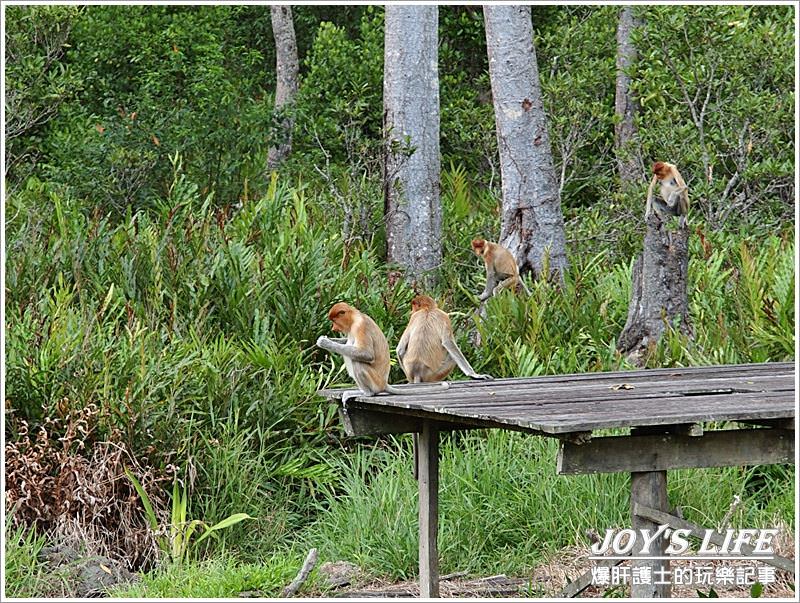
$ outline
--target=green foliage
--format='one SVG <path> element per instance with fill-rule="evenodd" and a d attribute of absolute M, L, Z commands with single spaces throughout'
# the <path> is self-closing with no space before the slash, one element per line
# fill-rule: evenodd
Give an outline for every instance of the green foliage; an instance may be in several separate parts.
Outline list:
<path fill-rule="evenodd" d="M 80 78 L 64 58 L 71 29 L 81 13 L 77 6 L 10 6 L 4 11 L 5 23 L 5 62 L 4 83 L 6 164 L 4 173 L 15 182 L 24 179 L 40 159 L 44 139 L 43 132 L 45 125 L 56 117 L 61 104 L 75 95 L 82 85 Z"/>
<path fill-rule="evenodd" d="M 598 8 L 588 11 L 583 7 L 560 11 L 556 18 L 556 26 L 539 31 L 535 41 L 539 71 L 553 153 L 562 173 L 562 191 L 568 207 L 587 205 L 614 195 L 615 158 L 613 154 L 615 61 L 615 35 L 619 6 Z"/>
<path fill-rule="evenodd" d="M 254 563 L 242 563 L 233 556 L 227 555 L 196 564 L 176 565 L 168 565 L 156 571 L 143 575 L 141 582 L 118 587 L 110 594 L 114 597 L 137 599 L 148 598 L 237 598 L 242 593 L 251 593 L 260 597 L 278 597 L 283 586 L 290 582 L 303 559 L 294 553 L 286 553 L 279 556 L 267 556 Z"/>
<path fill-rule="evenodd" d="M 171 518 L 163 536 L 156 536 L 162 552 L 167 555 L 167 562 L 178 565 L 188 562 L 202 541 L 211 536 L 217 537 L 217 532 L 230 527 L 246 519 L 253 519 L 245 513 L 235 513 L 215 524 L 210 526 L 203 520 L 188 520 L 188 488 L 185 484 L 182 488 L 176 476 L 173 485 Z M 133 473 L 126 469 L 125 473 L 132 483 L 143 504 L 150 527 L 153 532 L 159 532 L 159 523 L 148 495 Z M 203 529 L 194 541 L 193 538 L 198 527 Z"/>
<path fill-rule="evenodd" d="M 658 158 L 667 157 L 679 165 L 690 189 L 694 213 L 702 213 L 714 227 L 734 217 L 743 218 L 756 203 L 762 209 L 756 215 L 790 216 L 794 200 L 793 187 L 789 183 L 794 177 L 793 137 L 796 123 L 788 108 L 794 105 L 794 66 L 790 52 L 794 45 L 792 26 L 794 12 L 790 6 L 697 6 L 678 11 L 660 5 L 644 12 L 646 26 L 635 42 L 641 51 L 633 85 L 643 107 L 639 117 L 639 130 L 646 157 Z M 648 127 L 658 123 L 669 124 L 668 128 Z"/>
<path fill-rule="evenodd" d="M 306 75 L 302 81 L 297 100 L 297 134 L 295 138 L 296 152 L 319 165 L 328 161 L 335 164 L 358 163 L 363 156 L 375 156 L 379 153 L 382 127 L 383 29 L 383 12 L 370 6 L 361 18 L 358 38 L 350 38 L 345 29 L 327 21 L 320 24 L 310 52 L 305 61 Z"/>
<path fill-rule="evenodd" d="M 11 512 L 6 517 L 4 528 L 5 562 L 4 568 L 5 598 L 17 598 L 38 597 L 49 590 L 48 585 L 48 576 L 45 568 L 38 558 L 39 554 L 45 543 L 45 538 L 37 534 L 34 530 L 23 525 L 14 527 L 11 520 Z"/>
<path fill-rule="evenodd" d="M 65 108 L 63 125 L 51 134 L 48 148 L 50 177 L 69 182 L 79 196 L 89 197 L 124 214 L 126 206 L 143 207 L 166 191 L 171 176 L 168 155 L 180 151 L 193 180 L 205 191 L 214 191 L 217 204 L 236 204 L 248 184 L 254 189 L 261 176 L 267 147 L 275 131 L 271 100 L 263 85 L 264 59 L 258 48 L 249 47 L 233 37 L 240 14 L 232 6 L 214 10 L 159 6 L 106 6 L 84 11 L 75 25 L 68 59 L 85 84 L 82 94 Z"/>

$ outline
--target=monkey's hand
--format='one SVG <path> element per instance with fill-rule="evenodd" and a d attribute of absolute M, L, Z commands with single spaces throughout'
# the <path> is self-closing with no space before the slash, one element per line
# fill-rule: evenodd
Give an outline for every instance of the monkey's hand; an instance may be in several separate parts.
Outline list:
<path fill-rule="evenodd" d="M 326 350 L 330 350 L 332 346 L 331 345 L 331 340 L 326 336 L 320 336 L 316 342 L 316 346 Z"/>
<path fill-rule="evenodd" d="M 474 380 L 492 380 L 495 378 L 494 377 L 488 374 L 478 374 L 476 373 L 471 375 L 470 374 L 470 378 Z"/>

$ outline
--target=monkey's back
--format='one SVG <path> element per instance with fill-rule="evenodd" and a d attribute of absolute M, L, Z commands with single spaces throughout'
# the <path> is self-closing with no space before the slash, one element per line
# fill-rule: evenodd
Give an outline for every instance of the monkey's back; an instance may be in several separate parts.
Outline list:
<path fill-rule="evenodd" d="M 366 330 L 370 341 L 365 343 L 371 347 L 374 357 L 372 362 L 368 364 L 361 363 L 366 370 L 365 378 L 369 381 L 369 387 L 373 392 L 377 393 L 385 391 L 388 380 L 390 368 L 390 358 L 388 341 L 381 330 L 371 317 L 365 314 L 361 313 L 361 317 L 368 326 Z"/>
<path fill-rule="evenodd" d="M 442 332 L 443 326 L 449 327 L 450 320 L 446 313 L 439 309 L 428 310 L 415 312 L 408 327 L 413 329 L 413 336 L 409 338 L 408 345 L 403 361 L 405 372 L 410 381 L 424 382 L 441 380 L 451 371 L 455 364 L 450 358 L 442 342 Z"/>
<path fill-rule="evenodd" d="M 500 244 L 492 243 L 491 250 L 492 255 L 491 260 L 494 268 L 499 278 L 505 278 L 513 276 L 519 276 L 517 264 L 511 252 Z"/>

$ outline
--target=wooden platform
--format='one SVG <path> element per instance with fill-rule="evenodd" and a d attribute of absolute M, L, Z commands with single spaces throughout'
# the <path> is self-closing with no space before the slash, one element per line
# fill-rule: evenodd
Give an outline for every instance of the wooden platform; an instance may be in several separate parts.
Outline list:
<path fill-rule="evenodd" d="M 631 513 L 633 529 L 655 529 L 660 521 L 679 526 L 683 520 L 671 515 L 667 492 L 667 469 L 794 462 L 795 364 L 790 362 L 579 374 L 450 383 L 450 390 L 430 394 L 359 396 L 354 389 L 326 389 L 318 393 L 332 400 L 348 399 L 339 408 L 348 435 L 418 433 L 419 443 L 420 592 L 423 597 L 438 597 L 438 433 L 444 430 L 503 428 L 560 439 L 556 470 L 561 474 L 623 472 L 631 473 Z M 632 597 L 669 597 L 668 584 L 635 584 L 630 588 Z M 652 572 L 669 571 L 668 556 L 633 560 L 634 566 L 649 566 Z M 794 561 L 777 557 L 765 562 L 783 569 L 794 568 Z M 572 584 L 567 596 L 575 596 L 591 582 L 581 579 Z M 654 543 L 654 554 L 666 550 L 667 540 Z M 595 433 L 613 428 L 620 436 Z"/>
<path fill-rule="evenodd" d="M 391 414 L 394 421 L 400 416 L 423 418 L 454 424 L 451 428 L 496 427 L 536 432 L 542 435 L 556 435 L 616 427 L 632 427 L 702 423 L 712 421 L 757 421 L 793 418 L 795 413 L 794 396 L 794 363 L 766 363 L 758 364 L 627 371 L 450 383 L 450 389 L 435 394 L 387 395 L 356 398 L 348 401 L 348 409 L 360 409 Z M 319 392 L 322 396 L 339 399 L 353 389 L 326 389 Z M 398 433 L 397 426 L 386 425 L 386 432 L 374 425 L 375 431 L 361 433 Z M 397 386 L 401 389 L 414 386 Z"/>

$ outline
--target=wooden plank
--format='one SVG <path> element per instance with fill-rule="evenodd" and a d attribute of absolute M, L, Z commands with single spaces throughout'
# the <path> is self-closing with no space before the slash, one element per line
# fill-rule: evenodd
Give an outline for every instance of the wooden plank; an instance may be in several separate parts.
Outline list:
<path fill-rule="evenodd" d="M 520 402 L 487 401 L 481 405 L 467 406 L 453 406 L 435 403 L 417 403 L 413 406 L 438 411 L 448 411 L 465 414 L 477 412 L 494 415 L 522 416 L 526 413 L 550 417 L 571 417 L 577 415 L 593 415 L 597 413 L 615 415 L 643 414 L 636 409 L 648 408 L 648 417 L 653 409 L 671 413 L 680 412 L 692 413 L 697 407 L 709 410 L 728 410 L 731 406 L 744 405 L 754 408 L 772 408 L 782 406 L 788 409 L 793 407 L 790 397 L 793 392 L 760 392 L 688 397 L 678 396 L 665 396 L 639 397 L 633 396 L 582 401 L 563 400 L 553 404 L 539 402 L 535 400 Z"/>
<path fill-rule="evenodd" d="M 660 510 L 652 508 L 642 503 L 638 503 L 633 506 L 633 513 L 636 515 L 661 525 L 667 524 L 674 529 L 688 530 L 690 536 L 703 540 L 706 535 L 706 530 L 687 521 Z M 794 574 L 796 573 L 794 560 L 775 555 L 771 558 L 759 558 L 761 562 Z M 718 546 L 726 546 L 730 543 L 725 543 L 725 536 L 714 530 L 709 537 L 710 542 Z M 746 544 L 742 544 L 740 548 L 743 556 L 755 555 L 754 548 Z"/>
<path fill-rule="evenodd" d="M 781 405 L 793 409 L 794 389 L 772 391 L 740 392 L 691 396 L 667 393 L 644 395 L 633 393 L 592 397 L 585 399 L 563 398 L 552 400 L 538 399 L 534 392 L 517 395 L 512 393 L 501 394 L 484 399 L 481 403 L 462 405 L 438 399 L 412 399 L 402 396 L 372 397 L 357 401 L 377 406 L 426 409 L 435 411 L 446 410 L 469 412 L 476 410 L 509 411 L 531 409 L 554 414 L 564 414 L 590 410 L 596 408 L 602 409 L 615 408 L 622 405 L 633 406 L 644 404 L 662 405 L 670 409 L 692 408 L 701 404 L 707 406 L 732 406 L 730 399 L 736 399 L 739 403 Z"/>
<path fill-rule="evenodd" d="M 794 435 L 791 431 L 776 429 L 734 430 L 707 431 L 700 437 L 678 434 L 668 434 L 595 437 L 588 443 L 577 445 L 567 441 L 561 441 L 557 458 L 557 473 L 564 475 L 569 474 L 658 471 L 672 469 L 786 463 L 794 463 Z"/>
<path fill-rule="evenodd" d="M 420 598 L 439 597 L 438 542 L 438 465 L 439 461 L 438 448 L 438 432 L 432 421 L 424 421 L 422 430 L 418 439 L 418 452 L 419 460 L 418 477 L 419 499 L 419 572 Z"/>
<path fill-rule="evenodd" d="M 532 398 L 520 401 L 505 402 L 501 399 L 487 399 L 483 404 L 465 407 L 445 404 L 439 401 L 417 401 L 398 399 L 403 397 L 368 399 L 362 403 L 372 407 L 401 408 L 424 410 L 432 412 L 446 412 L 467 416 L 479 414 L 510 415 L 526 414 L 531 416 L 564 417 L 571 417 L 577 414 L 592 414 L 597 412 L 616 413 L 621 415 L 644 414 L 636 409 L 646 407 L 672 413 L 685 411 L 688 417 L 699 408 L 710 410 L 726 410 L 767 409 L 782 408 L 787 411 L 786 418 L 794 417 L 794 392 L 790 391 L 774 392 L 740 393 L 725 395 L 695 396 L 691 398 L 680 396 L 644 397 L 629 396 L 616 399 L 608 399 L 580 401 L 563 400 L 555 404 L 540 403 Z"/>
<path fill-rule="evenodd" d="M 444 413 L 440 413 L 414 408 L 388 407 L 372 405 L 368 403 L 357 401 L 350 401 L 348 405 L 348 410 L 364 410 L 374 412 L 379 412 L 393 416 L 402 416 L 435 421 L 440 427 L 440 431 L 495 428 L 532 433 L 538 435 L 556 437 L 555 435 L 524 427 L 485 419 L 477 419 Z M 420 431 L 414 423 L 414 429 Z"/>
<path fill-rule="evenodd" d="M 627 397 L 638 397 L 647 394 L 651 396 L 685 396 L 700 395 L 704 392 L 716 392 L 720 395 L 739 392 L 795 391 L 795 380 L 793 375 L 744 377 L 739 375 L 733 375 L 723 378 L 708 377 L 689 381 L 646 380 L 631 383 L 627 380 L 601 381 L 550 384 L 544 383 L 520 383 L 515 380 L 482 382 L 492 385 L 479 385 L 451 383 L 448 390 L 434 394 L 416 394 L 403 396 L 413 403 L 436 402 L 445 405 L 456 405 L 460 406 L 479 405 L 489 401 L 532 400 L 539 402 L 581 401 L 589 399 L 615 399 Z M 395 399 L 397 396 L 379 396 L 374 398 L 376 402 Z M 357 394 L 357 390 L 342 390 L 338 397 L 347 392 Z"/>
<path fill-rule="evenodd" d="M 479 389 L 501 385 L 505 387 L 510 384 L 555 384 L 560 383 L 573 384 L 584 381 L 600 382 L 619 380 L 631 383 L 638 381 L 651 381 L 657 378 L 673 378 L 677 381 L 689 379 L 707 379 L 719 376 L 727 376 L 743 378 L 749 376 L 766 376 L 795 375 L 795 362 L 779 362 L 777 363 L 766 363 L 731 365 L 719 365 L 696 367 L 682 367 L 625 371 L 614 371 L 517 378 L 504 378 L 491 381 L 469 381 L 451 382 L 451 389 Z M 352 388 L 329 388 L 318 391 L 321 396 L 340 398 L 343 392 L 352 391 Z"/>
<path fill-rule="evenodd" d="M 406 400 L 386 400 L 386 404 L 376 404 L 377 398 L 368 398 L 369 402 L 356 402 L 361 406 L 393 413 L 412 414 L 454 422 L 461 421 L 474 427 L 494 427 L 518 429 L 524 431 L 543 432 L 554 435 L 573 432 L 607 428 L 665 424 L 694 423 L 709 421 L 786 418 L 794 415 L 794 403 L 781 397 L 777 400 L 768 398 L 760 400 L 760 406 L 755 406 L 754 400 L 729 399 L 727 403 L 717 400 L 709 401 L 700 399 L 694 400 L 690 410 L 680 410 L 686 406 L 683 399 L 677 410 L 664 410 L 671 405 L 654 402 L 640 401 L 632 406 L 619 404 L 605 410 L 599 406 L 588 407 L 592 412 L 586 413 L 577 408 L 566 405 L 550 408 L 539 408 L 534 405 L 506 412 L 490 407 L 488 412 L 474 410 L 467 412 L 460 410 L 410 403 Z M 348 402 L 349 407 L 355 402 Z"/>
<path fill-rule="evenodd" d="M 446 406 L 466 407 L 483 404 L 487 402 L 504 403 L 515 400 L 542 403 L 558 403 L 562 401 L 580 402 L 592 399 L 605 399 L 612 400 L 629 397 L 691 397 L 705 394 L 728 395 L 734 393 L 750 393 L 780 391 L 793 392 L 795 387 L 795 379 L 791 376 L 777 378 L 771 377 L 746 378 L 734 377 L 723 379 L 707 379 L 689 382 L 675 383 L 660 381 L 645 382 L 636 384 L 620 381 L 609 384 L 590 383 L 569 385 L 511 384 L 479 388 L 475 387 L 457 389 L 453 387 L 439 394 L 426 394 L 413 397 L 413 403 L 428 402 L 436 402 Z"/>
<path fill-rule="evenodd" d="M 668 510 L 667 484 L 667 476 L 666 471 L 631 472 L 631 505 L 632 527 L 635 531 L 642 530 L 648 530 L 651 534 L 658 528 L 658 524 L 633 512 L 637 505 L 642 505 L 662 511 Z M 670 597 L 669 559 L 635 559 L 631 561 L 633 567 L 650 568 L 651 584 L 642 584 L 635 581 L 631 582 L 631 599 Z M 649 552 L 644 551 L 644 539 L 638 539 L 631 555 L 644 554 L 664 557 L 669 540 L 662 536 L 651 544 Z"/>
<path fill-rule="evenodd" d="M 637 401 L 636 405 L 622 404 L 609 408 L 589 407 L 584 410 L 567 405 L 546 409 L 538 409 L 534 405 L 510 410 L 503 410 L 493 407 L 468 411 L 457 409 L 426 407 L 420 407 L 432 413 L 442 413 L 457 417 L 496 421 L 554 434 L 618 427 L 738 420 L 783 418 L 794 414 L 794 404 L 781 398 L 761 400 L 758 406 L 753 405 L 759 400 L 743 400 L 739 398 L 731 398 L 726 402 L 701 400 L 684 411 L 682 406 L 677 410 L 665 410 L 670 404 L 661 404 L 656 401 Z"/>

